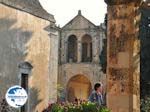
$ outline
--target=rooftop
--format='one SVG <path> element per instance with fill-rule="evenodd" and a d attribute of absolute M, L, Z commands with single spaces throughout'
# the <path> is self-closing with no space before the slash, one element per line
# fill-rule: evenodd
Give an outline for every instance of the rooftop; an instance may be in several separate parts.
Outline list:
<path fill-rule="evenodd" d="M 45 10 L 44 10 L 39 1 L 40 0 L 0 0 L 0 4 L 1 3 L 8 6 L 18 9 L 25 12 L 29 13 L 33 15 L 47 20 L 53 22 L 55 22 L 54 16 L 50 14 Z"/>

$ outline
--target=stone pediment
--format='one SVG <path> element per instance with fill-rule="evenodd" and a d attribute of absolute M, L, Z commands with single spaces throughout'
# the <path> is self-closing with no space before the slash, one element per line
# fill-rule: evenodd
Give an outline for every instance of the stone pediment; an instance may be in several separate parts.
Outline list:
<path fill-rule="evenodd" d="M 77 30 L 80 29 L 78 30 L 85 29 L 93 29 L 98 27 L 90 21 L 81 14 L 81 11 L 79 11 L 77 16 L 76 16 L 69 22 L 63 27 L 61 28 L 64 30 Z"/>

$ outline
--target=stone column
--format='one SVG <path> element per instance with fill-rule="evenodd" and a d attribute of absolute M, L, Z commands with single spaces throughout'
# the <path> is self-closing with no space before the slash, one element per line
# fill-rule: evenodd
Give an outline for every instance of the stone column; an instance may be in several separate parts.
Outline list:
<path fill-rule="evenodd" d="M 80 38 L 79 37 L 78 44 L 77 43 L 78 47 L 76 48 L 78 48 L 77 51 L 77 61 L 79 64 L 82 60 L 82 42 Z"/>
<path fill-rule="evenodd" d="M 94 39 L 93 37 L 92 44 L 92 49 L 93 53 L 92 62 L 98 64 L 99 64 L 99 56 L 100 52 L 99 54 L 100 50 L 98 46 L 99 46 L 99 39 L 98 38 L 100 37 L 95 37 Z"/>
<path fill-rule="evenodd" d="M 63 53 L 64 53 L 63 55 L 64 59 L 63 57 L 64 63 L 68 63 L 68 38 L 64 38 L 64 47 L 63 45 L 64 49 Z"/>
<path fill-rule="evenodd" d="M 49 30 L 51 31 L 49 35 L 50 35 L 50 50 L 49 65 L 49 100 L 52 104 L 53 103 L 57 101 L 57 91 L 56 87 L 57 89 L 58 72 L 58 37 L 59 39 L 58 35 L 58 31 L 54 28 L 56 27 L 53 28 L 53 27 Z"/>
<path fill-rule="evenodd" d="M 64 42 L 63 38 L 64 39 L 62 34 L 60 35 L 61 37 L 60 36 L 61 44 L 61 53 L 60 51 L 61 55 L 61 63 L 64 63 L 64 44 L 65 46 Z"/>
<path fill-rule="evenodd" d="M 62 32 L 61 31 L 60 37 L 61 45 L 60 54 L 61 52 L 60 58 L 61 56 L 61 64 L 65 64 L 67 61 L 67 41 L 65 37 L 66 37 L 66 34 Z"/>
<path fill-rule="evenodd" d="M 140 89 L 139 85 L 140 79 L 139 80 L 140 72 L 139 67 L 140 63 L 139 58 L 139 49 L 140 49 L 138 37 L 138 19 L 140 18 L 138 14 L 139 6 L 141 0 L 105 0 L 105 1 L 108 5 L 108 17 L 107 42 L 107 55 L 108 53 L 107 60 L 107 75 L 108 73 L 107 80 L 107 105 L 112 111 L 113 112 L 140 112 Z"/>

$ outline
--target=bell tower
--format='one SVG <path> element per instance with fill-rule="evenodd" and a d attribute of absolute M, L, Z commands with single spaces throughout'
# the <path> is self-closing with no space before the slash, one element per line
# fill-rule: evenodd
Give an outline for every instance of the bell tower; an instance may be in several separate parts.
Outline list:
<path fill-rule="evenodd" d="M 140 112 L 140 57 L 139 53 L 140 47 L 140 43 L 138 38 L 139 28 L 139 19 L 140 21 L 139 7 L 142 0 L 105 0 L 108 6 L 107 8 L 108 14 L 108 18 L 107 41 L 107 55 L 108 53 L 107 62 L 107 104 L 109 108 L 110 108 L 112 112 Z"/>

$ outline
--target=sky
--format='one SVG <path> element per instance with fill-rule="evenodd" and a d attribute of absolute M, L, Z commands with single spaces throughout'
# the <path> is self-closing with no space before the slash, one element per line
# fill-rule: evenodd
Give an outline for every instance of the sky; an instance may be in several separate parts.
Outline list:
<path fill-rule="evenodd" d="M 63 26 L 76 16 L 78 12 L 78 10 L 80 10 L 82 11 L 82 15 L 88 19 L 96 25 L 99 25 L 104 22 L 104 19 L 106 11 L 106 3 L 105 5 L 104 0 L 40 0 L 41 4 L 46 11 L 55 16 L 56 24 L 60 26 L 61 27 Z"/>

